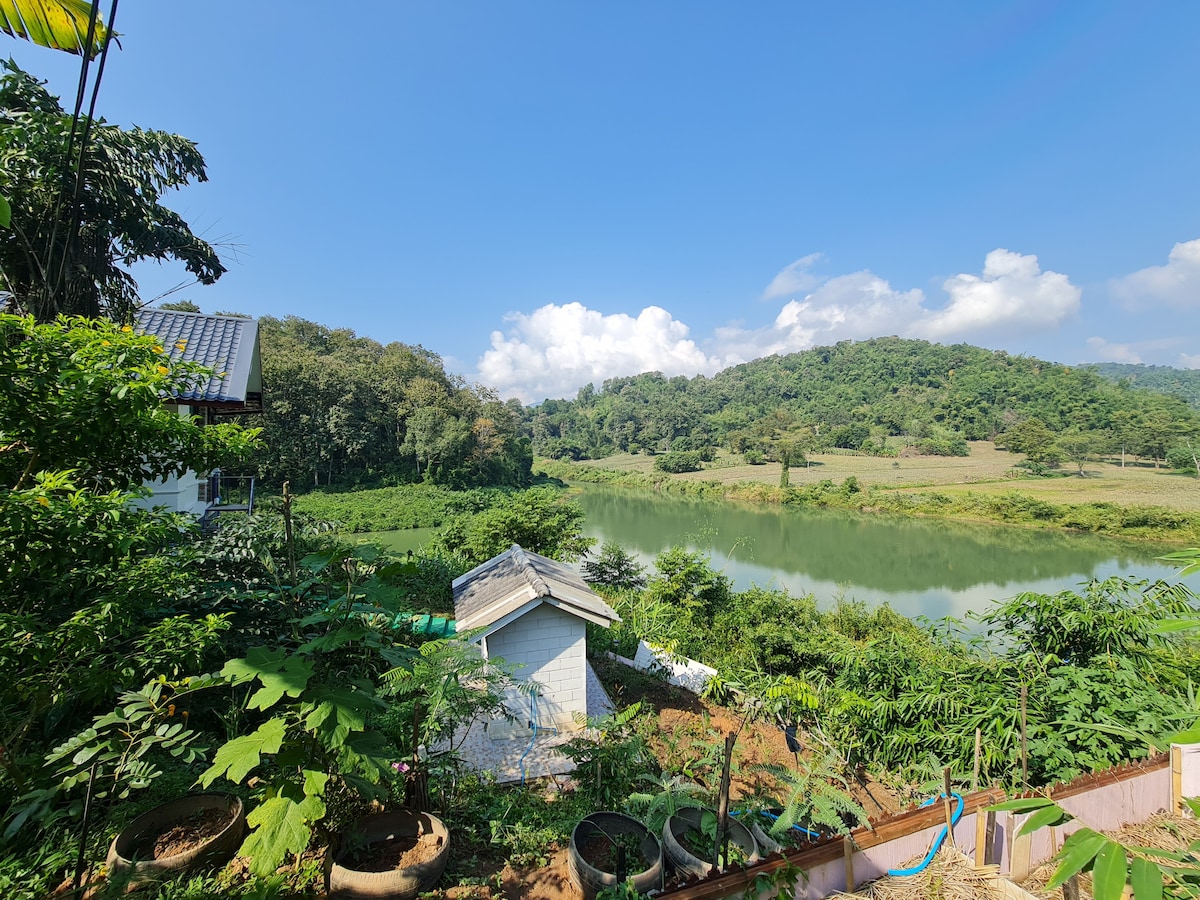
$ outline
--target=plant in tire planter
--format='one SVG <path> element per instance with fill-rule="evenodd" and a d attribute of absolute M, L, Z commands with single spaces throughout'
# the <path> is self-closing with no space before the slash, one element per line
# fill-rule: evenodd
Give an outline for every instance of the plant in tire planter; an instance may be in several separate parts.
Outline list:
<path fill-rule="evenodd" d="M 668 818 L 663 828 L 663 848 L 667 859 L 678 872 L 701 877 L 707 876 L 712 868 L 712 850 L 716 840 L 717 812 L 706 808 L 684 808 Z M 745 826 L 731 818 L 728 823 L 729 859 L 719 860 L 717 868 L 723 871 L 731 865 L 752 865 L 760 859 L 755 838 Z"/>
<path fill-rule="evenodd" d="M 156 807 L 138 817 L 119 833 L 111 845 L 107 859 L 109 877 L 129 875 L 131 882 L 155 880 L 203 867 L 222 864 L 231 858 L 241 843 L 245 827 L 245 816 L 242 801 L 234 796 L 223 794 L 198 794 L 184 797 Z"/>
<path fill-rule="evenodd" d="M 640 894 L 661 887 L 663 870 L 662 849 L 657 838 L 643 825 L 633 818 L 614 812 L 597 812 L 586 817 L 577 824 L 571 836 L 569 854 L 569 869 L 572 880 L 588 900 L 592 900 L 601 890 L 614 889 L 627 881 Z"/>
<path fill-rule="evenodd" d="M 431 814 L 402 811 L 375 814 L 364 818 L 342 834 L 336 848 L 331 846 L 328 856 L 328 888 L 330 896 L 350 900 L 370 900 L 376 898 L 406 900 L 432 888 L 444 872 L 449 856 L 449 833 L 442 821 Z"/>

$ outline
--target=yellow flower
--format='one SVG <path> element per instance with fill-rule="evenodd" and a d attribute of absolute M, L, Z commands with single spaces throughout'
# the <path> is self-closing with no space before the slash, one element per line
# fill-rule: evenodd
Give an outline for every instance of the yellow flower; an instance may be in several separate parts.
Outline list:
<path fill-rule="evenodd" d="M 130 325 L 122 325 L 121 331 L 124 333 L 131 333 L 133 329 Z"/>
<path fill-rule="evenodd" d="M 37 497 L 37 502 L 41 505 L 45 507 L 49 507 L 49 502 L 48 498 L 44 497 Z"/>
<path fill-rule="evenodd" d="M 157 367 L 158 374 L 166 375 L 170 373 L 168 367 L 161 365 Z"/>
<path fill-rule="evenodd" d="M 111 342 L 107 340 L 103 340 L 102 342 L 102 346 L 111 346 Z"/>
<path fill-rule="evenodd" d="M 154 352 L 157 354 L 161 354 L 164 352 L 164 348 L 162 346 L 156 345 L 154 348 Z"/>

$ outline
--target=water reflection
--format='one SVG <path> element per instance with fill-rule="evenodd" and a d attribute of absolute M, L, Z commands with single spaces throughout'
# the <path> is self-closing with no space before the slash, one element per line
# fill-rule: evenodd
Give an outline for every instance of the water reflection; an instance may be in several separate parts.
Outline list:
<path fill-rule="evenodd" d="M 1097 537 L 1031 529 L 823 511 L 796 510 L 684 499 L 586 484 L 576 498 L 586 513 L 585 532 L 600 541 L 614 540 L 649 565 L 660 551 L 678 543 L 706 551 L 739 588 L 774 585 L 829 601 L 840 595 L 875 603 L 887 601 L 904 615 L 957 616 L 986 607 L 992 601 L 1028 590 L 1052 592 L 1075 587 L 1090 579 L 1119 574 L 1129 577 L 1175 579 L 1175 569 L 1153 559 L 1171 548 Z M 1185 580 L 1195 590 L 1200 589 L 1200 575 Z"/>

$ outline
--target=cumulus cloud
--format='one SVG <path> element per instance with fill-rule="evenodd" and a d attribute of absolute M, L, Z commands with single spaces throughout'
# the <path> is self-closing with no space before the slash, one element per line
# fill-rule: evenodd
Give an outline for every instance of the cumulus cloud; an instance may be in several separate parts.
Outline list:
<path fill-rule="evenodd" d="M 726 327 L 715 334 L 720 356 L 744 360 L 771 354 L 793 352 L 846 339 L 860 339 L 889 334 L 940 341 L 1025 334 L 1054 328 L 1079 311 L 1081 290 L 1060 273 L 1041 270 L 1036 256 L 997 249 L 987 255 L 981 275 L 957 274 L 943 283 L 950 300 L 941 308 L 932 307 L 921 289 L 898 290 L 869 270 L 830 279 L 802 299 L 787 302 L 771 326 L 753 331 Z"/>
<path fill-rule="evenodd" d="M 972 336 L 1006 334 L 1021 334 L 1053 328 L 1076 313 L 1080 307 L 1081 290 L 1070 283 L 1067 276 L 1052 271 L 1042 272 L 1036 255 L 1025 255 L 998 248 L 987 254 L 982 277 L 966 274 L 955 275 L 943 283 L 951 301 L 945 308 L 930 312 L 914 325 L 913 334 L 935 340 Z"/>
<path fill-rule="evenodd" d="M 572 396 L 585 383 L 657 370 L 669 375 L 712 374 L 727 366 L 764 356 L 801 351 L 814 346 L 891 334 L 938 341 L 990 339 L 1053 329 L 1079 310 L 1081 291 L 1063 274 L 1041 270 L 1037 257 L 999 249 L 987 254 L 981 274 L 958 274 L 943 282 L 948 299 L 941 307 L 930 303 L 921 289 L 900 290 L 869 270 L 837 276 L 816 284 L 802 299 L 789 299 L 771 323 L 757 329 L 731 325 L 716 329 L 711 339 L 702 344 L 690 338 L 688 326 L 660 307 L 650 306 L 637 315 L 605 314 L 576 303 L 546 305 L 530 314 L 516 313 L 507 316 L 508 330 L 492 332 L 491 347 L 478 362 L 478 380 L 530 403 L 544 398 Z M 795 261 L 776 276 L 767 293 L 807 279 L 815 255 Z"/>
<path fill-rule="evenodd" d="M 808 291 L 820 284 L 821 279 L 810 272 L 810 268 L 824 256 L 820 253 L 813 253 L 792 262 L 778 273 L 764 291 L 763 299 L 771 299 Z"/>
<path fill-rule="evenodd" d="M 563 305 L 547 304 L 530 314 L 514 313 L 507 316 L 509 332 L 493 331 L 490 348 L 479 361 L 478 378 L 507 396 L 516 395 L 524 402 L 573 395 L 581 385 L 591 382 L 599 385 L 604 379 L 658 370 L 667 375 L 713 374 L 723 366 L 719 358 L 707 356 L 688 336 L 689 327 L 658 306 L 647 307 L 636 317 L 622 313 L 607 315 L 576 302 Z"/>
<path fill-rule="evenodd" d="M 1112 294 L 1131 308 L 1139 308 L 1151 305 L 1164 305 L 1182 308 L 1191 307 L 1200 307 L 1200 238 L 1191 241 L 1176 243 L 1169 254 L 1167 264 L 1162 266 L 1152 266 L 1139 270 L 1112 282 Z"/>
<path fill-rule="evenodd" d="M 1089 337 L 1086 343 L 1097 361 L 1140 364 L 1144 361 L 1131 344 L 1111 343 L 1100 337 Z"/>

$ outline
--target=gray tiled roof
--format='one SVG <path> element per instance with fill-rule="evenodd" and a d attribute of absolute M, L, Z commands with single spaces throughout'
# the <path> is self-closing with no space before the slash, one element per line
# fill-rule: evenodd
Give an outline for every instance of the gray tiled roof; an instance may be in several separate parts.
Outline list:
<path fill-rule="evenodd" d="M 198 363 L 212 369 L 215 375 L 176 396 L 177 400 L 199 403 L 244 404 L 253 398 L 256 406 L 262 392 L 257 320 L 252 319 L 147 308 L 138 311 L 136 326 L 138 331 L 158 336 L 172 359 Z M 177 345 L 183 341 L 183 350 Z"/>
<path fill-rule="evenodd" d="M 587 619 L 605 624 L 621 620 L 602 598 L 590 589 L 579 574 L 559 562 L 526 550 L 515 544 L 510 549 L 453 580 L 456 626 L 459 632 L 489 626 L 533 601 L 540 600 Z"/>

